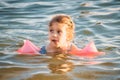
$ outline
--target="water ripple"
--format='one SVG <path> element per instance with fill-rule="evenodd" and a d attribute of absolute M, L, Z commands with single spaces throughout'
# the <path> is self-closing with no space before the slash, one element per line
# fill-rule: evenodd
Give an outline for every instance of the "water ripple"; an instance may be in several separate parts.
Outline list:
<path fill-rule="evenodd" d="M 120 23 L 120 14 L 119 16 L 120 8 L 120 1 L 118 0 L 86 0 L 88 1 L 80 0 L 71 1 L 67 0 L 58 0 L 60 1 L 52 0 L 53 1 L 45 0 L 18 0 L 20 1 L 14 0 L 4 0 L 0 1 L 0 74 L 1 80 L 33 80 L 37 79 L 52 80 L 64 80 L 62 79 L 69 80 L 81 80 L 85 79 L 90 80 L 108 80 L 106 79 L 115 80 L 119 80 L 120 78 L 119 76 L 120 72 L 120 47 L 120 35 L 119 31 L 120 31 L 119 27 Z M 45 45 L 48 41 L 46 36 L 48 35 L 47 29 L 48 27 L 48 23 L 52 15 L 62 13 L 69 14 L 73 19 L 76 25 L 74 42 L 78 47 L 83 48 L 89 41 L 93 40 L 98 50 L 101 51 L 105 52 L 106 54 L 102 56 L 99 56 L 93 59 L 86 59 L 82 57 L 74 56 L 67 56 L 70 58 L 64 59 L 57 59 L 52 57 L 46 56 L 30 56 L 16 55 L 19 54 L 15 51 L 22 46 L 23 42 L 24 39 L 28 39 L 38 46 Z"/>

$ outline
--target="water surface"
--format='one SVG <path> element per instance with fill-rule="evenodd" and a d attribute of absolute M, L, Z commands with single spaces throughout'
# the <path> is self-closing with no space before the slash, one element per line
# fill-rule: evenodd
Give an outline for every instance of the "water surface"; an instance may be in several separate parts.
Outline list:
<path fill-rule="evenodd" d="M 120 80 L 120 31 L 120 1 L 118 0 L 77 0 L 73 1 L 67 0 L 1 0 L 0 3 L 0 79 L 3 80 Z M 94 41 L 99 51 L 103 51 L 107 53 L 106 54 L 102 56 L 97 57 L 93 59 L 85 59 L 81 57 L 75 56 L 57 55 L 59 56 L 53 57 L 44 55 L 38 56 L 16 55 L 18 54 L 14 51 L 17 50 L 22 45 L 23 41 L 23 40 L 28 39 L 38 46 L 46 45 L 48 42 L 47 31 L 48 27 L 48 23 L 50 20 L 52 15 L 56 14 L 60 14 L 58 13 L 62 13 L 70 15 L 73 19 L 76 25 L 75 35 L 74 41 L 77 46 L 81 48 L 83 48 L 90 40 Z"/>

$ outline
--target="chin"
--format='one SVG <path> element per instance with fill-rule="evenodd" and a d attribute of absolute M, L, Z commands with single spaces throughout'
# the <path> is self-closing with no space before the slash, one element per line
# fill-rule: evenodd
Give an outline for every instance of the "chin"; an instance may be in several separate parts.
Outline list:
<path fill-rule="evenodd" d="M 55 43 L 51 41 L 50 43 L 50 47 L 51 46 L 58 48 L 60 47 L 60 44 L 59 43 Z"/>
<path fill-rule="evenodd" d="M 55 46 L 53 47 L 60 48 L 60 45 L 53 45 Z"/>
<path fill-rule="evenodd" d="M 59 48 L 61 46 L 57 45 L 54 45 L 54 47 Z"/>
<path fill-rule="evenodd" d="M 60 47 L 59 44 L 57 44 L 53 43 L 52 45 L 57 48 Z"/>

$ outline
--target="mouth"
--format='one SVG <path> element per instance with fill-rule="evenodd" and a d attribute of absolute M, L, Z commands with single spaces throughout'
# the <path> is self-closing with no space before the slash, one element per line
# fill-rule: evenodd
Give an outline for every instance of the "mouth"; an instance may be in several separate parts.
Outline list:
<path fill-rule="evenodd" d="M 57 44 L 58 42 L 58 40 L 52 40 L 53 43 Z"/>

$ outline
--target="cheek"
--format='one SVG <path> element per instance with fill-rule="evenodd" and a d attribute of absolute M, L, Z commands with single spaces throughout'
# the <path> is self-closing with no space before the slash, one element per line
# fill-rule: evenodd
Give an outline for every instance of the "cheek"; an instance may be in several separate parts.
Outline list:
<path fill-rule="evenodd" d="M 62 34 L 61 38 L 62 36 L 62 40 L 66 40 L 67 36 L 65 32 L 64 34 Z"/>
<path fill-rule="evenodd" d="M 51 34 L 49 32 L 48 37 L 49 41 L 51 38 Z"/>

